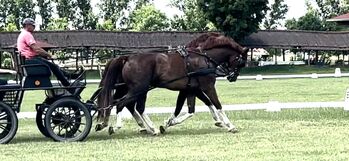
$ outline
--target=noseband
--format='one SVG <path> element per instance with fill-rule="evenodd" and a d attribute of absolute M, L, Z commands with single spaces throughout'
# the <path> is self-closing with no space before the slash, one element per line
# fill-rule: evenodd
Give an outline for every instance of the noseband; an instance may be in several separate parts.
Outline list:
<path fill-rule="evenodd" d="M 190 53 L 191 52 L 204 57 L 216 67 L 216 74 L 218 77 L 222 77 L 227 76 L 227 78 L 230 82 L 235 81 L 234 78 L 235 77 L 239 75 L 239 69 L 245 65 L 245 59 L 244 61 L 241 54 L 240 54 L 233 60 L 237 62 L 237 65 L 232 69 L 230 69 L 228 64 L 227 62 L 223 63 L 220 64 L 211 57 L 205 52 L 202 51 L 204 50 L 199 49 L 200 52 L 192 51 L 191 49 Z"/>

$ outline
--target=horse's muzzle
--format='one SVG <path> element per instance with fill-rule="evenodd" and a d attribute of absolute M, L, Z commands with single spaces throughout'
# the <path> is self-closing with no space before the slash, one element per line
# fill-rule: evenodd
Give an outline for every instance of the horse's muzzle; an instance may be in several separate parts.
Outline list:
<path fill-rule="evenodd" d="M 240 73 L 234 72 L 233 72 L 229 73 L 229 75 L 227 77 L 228 81 L 231 82 L 235 82 L 236 81 L 239 74 Z"/>

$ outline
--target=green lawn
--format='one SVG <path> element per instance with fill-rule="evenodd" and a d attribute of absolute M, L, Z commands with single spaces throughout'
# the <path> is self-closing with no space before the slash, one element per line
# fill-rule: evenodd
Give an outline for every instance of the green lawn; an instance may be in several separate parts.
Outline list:
<path fill-rule="evenodd" d="M 232 134 L 225 131 L 214 126 L 210 114 L 206 113 L 196 114 L 194 117 L 183 124 L 169 129 L 168 134 L 157 136 L 153 136 L 137 133 L 137 126 L 133 120 L 126 120 L 123 128 L 114 135 L 109 136 L 105 130 L 98 134 L 92 130 L 86 141 L 82 142 L 66 143 L 58 143 L 51 140 L 40 135 L 35 125 L 33 120 L 20 120 L 19 130 L 13 141 L 7 145 L 0 145 L 0 160 L 26 160 L 45 161 L 52 160 L 56 161 L 65 160 L 169 160 L 219 160 L 256 161 L 263 160 L 273 161 L 306 160 L 313 161 L 326 160 L 330 161 L 335 160 L 349 160 L 349 114 L 341 109 L 325 109 L 284 110 L 277 113 L 270 113 L 262 111 L 246 111 L 228 112 L 227 115 L 241 131 L 236 134 Z M 150 115 L 156 125 L 160 125 L 168 115 Z"/>
<path fill-rule="evenodd" d="M 242 68 L 241 75 L 255 75 L 259 74 L 266 75 L 275 75 L 294 74 L 308 74 L 315 73 L 319 74 L 324 73 L 333 73 L 335 72 L 335 68 L 340 68 L 342 72 L 346 72 L 348 74 L 349 70 L 348 66 L 336 66 L 338 67 L 332 66 L 322 66 L 310 65 L 312 66 L 304 65 L 300 65 L 294 66 L 296 65 L 291 66 L 287 65 L 280 65 L 276 66 L 272 65 L 272 66 L 252 67 L 250 67 Z"/>
<path fill-rule="evenodd" d="M 239 80 L 235 83 L 231 83 L 225 80 L 217 81 L 217 91 L 222 104 L 236 104 L 259 103 L 265 103 L 270 101 L 291 102 L 330 101 L 340 101 L 344 100 L 346 88 L 349 87 L 349 78 L 327 78 L 313 79 L 308 78 L 304 79 L 279 79 L 258 81 L 254 80 Z M 175 104 L 178 92 L 162 89 L 155 89 L 148 94 L 147 107 L 153 107 L 174 106 Z M 42 102 L 45 95 L 43 91 L 29 91 L 25 93 L 22 107 L 22 111 L 34 111 L 35 103 L 39 103 Z M 97 88 L 97 85 L 89 85 L 82 94 L 83 99 L 87 100 Z M 202 105 L 201 101 L 197 101 L 198 105 Z"/>

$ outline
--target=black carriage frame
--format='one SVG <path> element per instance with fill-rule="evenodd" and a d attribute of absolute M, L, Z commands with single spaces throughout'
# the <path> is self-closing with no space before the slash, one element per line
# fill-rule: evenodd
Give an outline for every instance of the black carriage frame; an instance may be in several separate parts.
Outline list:
<path fill-rule="evenodd" d="M 51 72 L 48 66 L 35 62 L 26 61 L 18 52 L 13 52 L 11 55 L 16 73 L 17 71 L 15 83 L 5 85 L 0 85 L 0 93 L 3 92 L 3 97 L 0 101 L 0 122 L 2 117 L 6 118 L 4 120 L 8 122 L 6 126 L 0 125 L 3 130 L 0 134 L 0 143 L 8 143 L 15 136 L 18 126 L 18 121 L 16 113 L 19 113 L 25 91 L 36 90 L 46 90 L 46 97 L 42 104 L 36 104 L 36 119 L 37 127 L 44 136 L 50 137 L 56 141 L 80 141 L 85 139 L 89 133 L 92 125 L 92 120 L 91 111 L 96 109 L 94 102 L 90 100 L 85 103 L 81 101 L 80 94 L 86 86 L 86 75 L 84 73 L 72 83 L 73 85 L 68 87 L 64 87 L 59 83 L 52 84 L 50 78 Z M 72 88 L 75 92 L 73 94 L 67 91 Z M 84 117 L 84 123 L 81 122 Z M 59 130 L 55 131 L 57 126 Z M 39 72 L 36 70 L 42 70 Z M 79 129 L 81 127 L 84 129 Z"/>

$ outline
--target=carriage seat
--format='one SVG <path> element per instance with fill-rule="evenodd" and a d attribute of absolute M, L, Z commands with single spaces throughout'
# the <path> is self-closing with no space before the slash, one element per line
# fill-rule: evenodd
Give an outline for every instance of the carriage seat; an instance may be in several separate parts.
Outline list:
<path fill-rule="evenodd" d="M 51 81 L 50 80 L 51 72 L 50 68 L 46 64 L 42 64 L 42 63 L 34 59 L 30 59 L 30 60 L 21 61 L 21 62 L 25 62 L 24 65 L 22 63 L 21 67 L 23 71 L 23 87 L 26 88 L 46 87 L 52 87 Z M 23 59 L 25 58 L 20 58 Z"/>
<path fill-rule="evenodd" d="M 51 76 L 51 72 L 50 68 L 46 64 L 42 64 L 38 61 L 34 59 L 30 59 L 32 60 L 25 60 L 25 65 L 22 65 L 24 73 L 24 76 L 46 76 L 50 77 Z"/>

